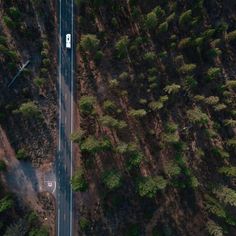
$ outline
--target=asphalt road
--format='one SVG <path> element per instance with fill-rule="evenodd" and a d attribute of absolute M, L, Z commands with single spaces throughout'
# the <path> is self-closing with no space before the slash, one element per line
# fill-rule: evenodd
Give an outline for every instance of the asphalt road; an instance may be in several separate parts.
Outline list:
<path fill-rule="evenodd" d="M 57 189 L 56 187 L 57 210 L 57 236 L 73 236 L 73 210 L 72 191 L 70 182 L 72 174 L 72 143 L 70 139 L 70 135 L 73 129 L 73 63 L 74 57 L 73 48 L 73 44 L 71 49 L 66 49 L 66 34 L 70 33 L 72 35 L 71 39 L 73 43 L 73 5 L 73 0 L 59 0 L 59 15 L 58 13 L 59 20 L 59 76 L 58 87 L 59 109 L 59 119 L 58 128 L 59 132 L 58 145 L 58 150 L 55 167 Z"/>

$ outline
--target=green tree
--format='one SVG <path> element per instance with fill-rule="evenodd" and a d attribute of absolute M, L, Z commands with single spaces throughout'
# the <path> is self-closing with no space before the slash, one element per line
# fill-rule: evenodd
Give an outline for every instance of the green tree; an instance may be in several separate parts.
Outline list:
<path fill-rule="evenodd" d="M 168 30 L 169 25 L 168 22 L 164 22 L 160 24 L 158 28 L 158 32 L 161 33 L 166 33 Z"/>
<path fill-rule="evenodd" d="M 167 161 L 169 162 L 165 163 L 164 168 L 165 173 L 170 177 L 173 177 L 180 174 L 181 173 L 181 169 L 178 165 L 178 164 L 173 161 Z"/>
<path fill-rule="evenodd" d="M 141 118 L 145 116 L 146 116 L 147 112 L 143 109 L 139 109 L 135 110 L 137 109 L 133 109 L 129 111 L 129 115 L 136 118 Z"/>
<path fill-rule="evenodd" d="M 98 49 L 100 42 L 99 38 L 98 40 L 97 37 L 98 36 L 91 34 L 81 35 L 80 45 L 83 50 L 86 51 L 93 53 Z"/>
<path fill-rule="evenodd" d="M 10 196 L 7 196 L 3 197 L 0 201 L 0 213 L 4 212 L 9 209 L 13 207 L 14 206 L 14 202 L 12 198 Z"/>
<path fill-rule="evenodd" d="M 156 28 L 158 23 L 158 19 L 155 13 L 156 12 L 152 12 L 148 13 L 146 17 L 145 24 L 147 28 L 147 29 L 152 30 Z"/>
<path fill-rule="evenodd" d="M 74 132 L 71 134 L 70 138 L 73 142 L 78 143 L 80 144 L 84 137 L 85 132 L 81 129 L 80 131 Z"/>
<path fill-rule="evenodd" d="M 121 185 L 121 181 L 122 177 L 120 173 L 114 170 L 110 170 L 112 171 L 105 171 L 107 172 L 103 173 L 102 180 L 106 187 L 110 190 L 114 190 L 120 187 Z"/>
<path fill-rule="evenodd" d="M 236 41 L 236 30 L 235 30 L 233 31 L 232 31 L 228 33 L 227 34 L 227 39 L 229 42 L 233 42 Z"/>
<path fill-rule="evenodd" d="M 211 80 L 218 78 L 219 75 L 221 71 L 221 69 L 217 67 L 212 67 L 208 69 L 207 74 L 208 79 Z"/>
<path fill-rule="evenodd" d="M 188 26 L 191 22 L 192 20 L 192 11 L 190 10 L 188 10 L 184 12 L 180 15 L 179 20 L 179 25 L 182 27 Z"/>
<path fill-rule="evenodd" d="M 104 151 L 108 151 L 111 150 L 112 146 L 110 142 L 107 138 L 99 139 L 93 136 L 89 136 L 89 137 L 83 140 L 80 145 L 80 148 L 82 152 L 93 154 Z"/>
<path fill-rule="evenodd" d="M 83 114 L 91 114 L 93 112 L 96 101 L 95 97 L 91 96 L 82 96 L 79 101 L 79 106 L 80 110 L 82 113 Z"/>
<path fill-rule="evenodd" d="M 119 58 L 123 58 L 127 56 L 128 56 L 128 49 L 129 39 L 127 35 L 124 36 L 122 36 L 117 42 L 116 41 L 115 48 L 117 52 L 117 54 Z"/>
<path fill-rule="evenodd" d="M 108 115 L 104 115 L 106 116 L 102 116 L 99 120 L 103 126 L 110 127 L 108 128 L 121 129 L 126 128 L 127 126 L 126 122 L 121 120 L 118 120 Z"/>
<path fill-rule="evenodd" d="M 201 109 L 196 107 L 197 108 L 192 109 L 187 111 L 187 116 L 190 122 L 194 124 L 205 125 L 203 124 L 208 124 L 209 120 L 209 118 L 207 114 L 201 111 Z"/>
<path fill-rule="evenodd" d="M 80 228 L 83 232 L 84 231 L 88 229 L 90 225 L 90 221 L 84 217 L 80 217 L 79 222 Z"/>
<path fill-rule="evenodd" d="M 164 190 L 167 185 L 167 181 L 161 176 L 157 176 L 153 177 L 149 176 L 150 177 L 142 177 L 138 182 L 138 191 L 140 196 L 142 197 L 146 197 L 151 198 L 155 197 L 158 190 Z"/>
<path fill-rule="evenodd" d="M 83 192 L 87 190 L 88 188 L 88 184 L 84 176 L 84 172 L 83 169 L 78 169 L 72 177 L 71 182 L 72 187 L 73 191 L 79 192 L 77 191 Z"/>
<path fill-rule="evenodd" d="M 207 223 L 207 227 L 208 231 L 211 236 L 223 236 L 223 231 L 222 227 L 221 227 L 214 222 L 215 221 L 209 220 Z"/>
<path fill-rule="evenodd" d="M 174 83 L 170 85 L 167 85 L 164 89 L 165 92 L 169 94 L 173 94 L 178 93 L 181 87 L 180 85 Z"/>
<path fill-rule="evenodd" d="M 189 74 L 193 73 L 196 69 L 197 68 L 196 64 L 186 64 L 182 65 L 179 69 L 179 72 L 183 74 Z"/>
<path fill-rule="evenodd" d="M 38 107 L 35 102 L 31 101 L 23 103 L 22 103 L 19 108 L 19 109 L 14 112 L 16 113 L 20 113 L 26 118 L 40 118 L 41 114 L 41 113 Z"/>
<path fill-rule="evenodd" d="M 230 177 L 236 177 L 236 167 L 234 166 L 224 166 L 218 169 L 219 174 L 220 173 Z"/>
<path fill-rule="evenodd" d="M 236 207 L 236 191 L 228 187 L 224 186 L 222 186 L 218 187 L 219 188 L 213 190 L 213 192 L 219 200 L 225 204 L 230 204 L 228 205 Z"/>
<path fill-rule="evenodd" d="M 28 159 L 28 155 L 25 149 L 24 148 L 20 148 L 22 149 L 17 150 L 16 155 L 17 159 L 21 160 L 25 160 Z"/>

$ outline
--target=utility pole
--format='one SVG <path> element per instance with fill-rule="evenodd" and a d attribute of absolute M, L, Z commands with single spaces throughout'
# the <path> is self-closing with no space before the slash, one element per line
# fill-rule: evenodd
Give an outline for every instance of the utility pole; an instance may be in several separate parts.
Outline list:
<path fill-rule="evenodd" d="M 13 78 L 11 82 L 8 84 L 8 88 L 10 88 L 13 83 L 14 83 L 17 78 L 22 72 L 24 69 L 25 68 L 29 65 L 30 61 L 29 59 L 27 62 L 23 64 L 23 65 L 18 72 Z"/>

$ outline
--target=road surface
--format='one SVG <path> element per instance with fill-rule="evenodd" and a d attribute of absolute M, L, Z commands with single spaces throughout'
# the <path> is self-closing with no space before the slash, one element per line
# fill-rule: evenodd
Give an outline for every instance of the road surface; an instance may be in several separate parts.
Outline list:
<path fill-rule="evenodd" d="M 59 119 L 58 128 L 59 132 L 58 143 L 58 150 L 55 167 L 57 186 L 56 192 L 57 206 L 57 236 L 73 236 L 73 222 L 72 191 L 70 182 L 72 174 L 72 143 L 70 139 L 70 135 L 73 129 L 73 58 L 74 60 L 73 47 L 73 0 L 59 0 L 59 15 L 58 13 L 59 20 L 59 79 L 58 83 L 59 113 Z M 66 34 L 71 34 L 72 44 L 72 49 L 66 49 Z"/>

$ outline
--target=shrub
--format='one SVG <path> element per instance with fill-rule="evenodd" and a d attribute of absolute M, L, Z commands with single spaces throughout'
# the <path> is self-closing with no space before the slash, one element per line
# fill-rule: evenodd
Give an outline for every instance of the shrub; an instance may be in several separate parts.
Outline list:
<path fill-rule="evenodd" d="M 0 213 L 4 212 L 9 209 L 13 207 L 14 206 L 14 202 L 12 198 L 8 196 L 6 196 L 0 200 Z"/>
<path fill-rule="evenodd" d="M 173 94 L 178 93 L 181 87 L 180 85 L 174 83 L 170 85 L 167 85 L 164 89 L 165 92 L 169 94 Z"/>
<path fill-rule="evenodd" d="M 28 155 L 25 149 L 23 148 L 22 148 L 18 150 L 16 154 L 17 159 L 21 160 L 25 160 L 28 159 Z"/>
<path fill-rule="evenodd" d="M 221 71 L 221 69 L 217 67 L 212 67 L 208 69 L 207 74 L 208 79 L 211 80 L 216 79 L 219 75 Z"/>
<path fill-rule="evenodd" d="M 129 111 L 129 115 L 136 118 L 140 118 L 146 116 L 147 112 L 143 109 L 136 109 L 138 110 L 133 109 Z"/>
<path fill-rule="evenodd" d="M 87 218 L 81 217 L 80 217 L 79 221 L 80 229 L 83 231 L 87 230 L 89 228 L 90 224 L 89 220 L 85 219 Z"/>
<path fill-rule="evenodd" d="M 105 138 L 101 139 L 97 139 L 97 138 L 93 136 L 89 136 L 89 137 L 83 140 L 80 145 L 81 152 L 83 152 L 93 154 L 100 152 L 105 151 L 111 150 L 111 144 L 109 140 Z"/>
<path fill-rule="evenodd" d="M 150 177 L 143 177 L 139 180 L 138 185 L 138 191 L 140 196 L 142 197 L 146 197 L 151 198 L 155 197 L 158 190 L 163 190 L 167 186 L 167 182 L 162 176 L 158 176 L 152 177 L 148 176 Z"/>
<path fill-rule="evenodd" d="M 129 39 L 127 35 L 124 36 L 123 36 L 116 42 L 115 47 L 115 48 L 117 52 L 117 54 L 119 58 L 123 58 L 127 56 L 128 55 L 128 51 L 127 46 L 128 48 Z"/>
<path fill-rule="evenodd" d="M 6 16 L 4 16 L 3 19 L 4 22 L 8 28 L 12 29 L 16 28 L 16 24 L 10 17 Z"/>
<path fill-rule="evenodd" d="M 108 112 L 114 112 L 116 109 L 117 108 L 115 103 L 114 102 L 110 100 L 106 100 L 105 102 L 104 100 L 103 106 L 104 110 Z"/>
<path fill-rule="evenodd" d="M 223 230 L 222 227 L 221 227 L 214 222 L 215 221 L 209 220 L 207 223 L 207 229 L 210 235 L 213 236 L 221 236 L 225 235 L 223 234 Z"/>
<path fill-rule="evenodd" d="M 236 167 L 234 166 L 224 166 L 218 169 L 219 174 L 220 173 L 230 177 L 236 177 Z"/>
<path fill-rule="evenodd" d="M 190 74 L 195 71 L 197 67 L 196 64 L 185 64 L 179 68 L 179 72 L 183 74 Z"/>
<path fill-rule="evenodd" d="M 191 123 L 196 124 L 205 125 L 203 124 L 208 124 L 209 120 L 209 119 L 208 115 L 200 110 L 200 108 L 195 108 L 187 111 L 187 116 Z"/>
<path fill-rule="evenodd" d="M 181 168 L 173 161 L 167 161 L 169 162 L 164 165 L 164 169 L 165 173 L 171 177 L 178 175 L 181 173 Z"/>
<path fill-rule="evenodd" d="M 229 204 L 231 206 L 236 206 L 236 191 L 232 189 L 225 186 L 220 186 L 220 187 L 214 190 L 213 191 L 213 192 L 219 200 L 225 204 Z"/>
<path fill-rule="evenodd" d="M 43 86 L 45 83 L 46 82 L 45 79 L 38 77 L 36 77 L 33 81 L 36 86 L 39 87 Z"/>
<path fill-rule="evenodd" d="M 181 39 L 181 40 L 178 45 L 179 50 L 180 49 L 184 49 L 188 47 L 192 46 L 192 41 L 190 37 L 186 38 Z"/>
<path fill-rule="evenodd" d="M 235 41 L 236 39 L 236 30 L 234 30 L 234 31 L 227 33 L 227 38 L 229 42 Z"/>
<path fill-rule="evenodd" d="M 98 48 L 99 47 L 100 41 L 101 40 L 97 39 L 97 36 L 92 34 L 85 34 L 87 35 L 82 35 L 81 38 L 80 44 L 81 48 L 85 51 L 91 52 L 95 52 Z"/>
<path fill-rule="evenodd" d="M 103 172 L 102 180 L 105 185 L 109 190 L 113 190 L 119 188 L 121 185 L 121 174 L 118 172 L 114 170 L 110 171 L 108 171 L 104 173 Z"/>
<path fill-rule="evenodd" d="M 192 20 L 192 11 L 190 10 L 188 10 L 184 12 L 180 15 L 179 20 L 179 24 L 181 27 L 185 27 L 185 26 L 189 25 L 189 24 Z"/>
<path fill-rule="evenodd" d="M 216 105 L 219 101 L 219 97 L 215 96 L 212 96 L 205 98 L 204 102 L 209 105 Z"/>
<path fill-rule="evenodd" d="M 87 190 L 88 188 L 88 184 L 86 180 L 85 179 L 83 169 L 78 169 L 72 177 L 71 182 L 72 187 L 73 191 L 79 192 L 77 191 L 83 192 Z"/>
<path fill-rule="evenodd" d="M 82 96 L 79 101 L 79 105 L 80 111 L 84 114 L 91 114 L 93 111 L 96 100 L 95 97 L 91 96 Z"/>
<path fill-rule="evenodd" d="M 18 20 L 19 20 L 21 14 L 18 8 L 14 7 L 10 7 L 8 11 L 9 11 L 9 14 L 12 19 L 17 21 Z"/>
<path fill-rule="evenodd" d="M 118 120 L 108 115 L 104 115 L 106 116 L 102 116 L 99 120 L 103 126 L 110 127 L 108 128 L 121 129 L 126 128 L 127 126 L 126 122 L 121 120 Z"/>
<path fill-rule="evenodd" d="M 168 22 L 164 22 L 160 24 L 158 28 L 158 31 L 161 33 L 166 33 L 168 30 L 168 26 L 169 28 Z"/>
<path fill-rule="evenodd" d="M 148 13 L 146 17 L 145 24 L 147 28 L 147 29 L 152 30 L 156 28 L 158 23 L 158 19 L 155 13 L 156 12 L 152 12 Z"/>
<path fill-rule="evenodd" d="M 148 62 L 152 62 L 156 60 L 156 56 L 155 52 L 148 52 L 144 54 L 144 60 Z"/>
<path fill-rule="evenodd" d="M 41 115 L 41 113 L 38 107 L 35 103 L 36 102 L 31 101 L 29 102 L 22 103 L 18 110 L 14 111 L 16 113 L 21 113 L 24 117 L 29 118 L 39 118 Z"/>
<path fill-rule="evenodd" d="M 73 142 L 78 143 L 80 144 L 83 139 L 85 132 L 82 130 L 80 130 L 80 131 L 72 133 L 70 137 L 70 138 Z"/>

